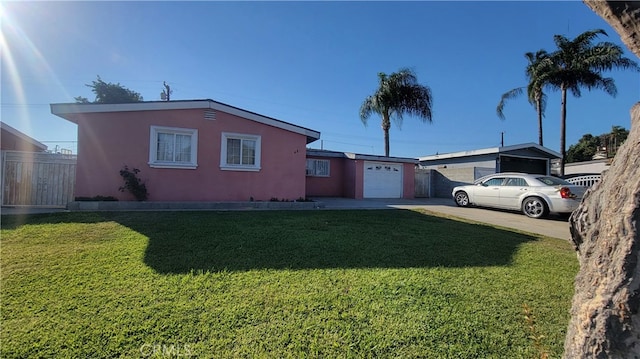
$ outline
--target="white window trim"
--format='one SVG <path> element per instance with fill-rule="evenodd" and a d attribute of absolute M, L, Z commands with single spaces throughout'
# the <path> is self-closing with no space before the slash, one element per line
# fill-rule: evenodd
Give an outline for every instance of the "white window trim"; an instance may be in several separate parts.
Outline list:
<path fill-rule="evenodd" d="M 257 135 L 242 134 L 236 133 L 222 132 L 221 141 L 220 166 L 221 170 L 238 171 L 261 171 L 261 136 Z M 255 157 L 255 165 L 229 164 L 227 162 L 227 139 L 232 139 L 251 140 L 256 142 Z"/>
<path fill-rule="evenodd" d="M 312 177 L 330 177 L 331 170 L 330 167 L 330 160 L 324 159 L 320 159 L 308 158 L 307 161 L 313 161 L 314 165 L 313 166 L 313 173 L 309 173 L 309 168 L 307 168 L 307 172 L 306 175 Z M 327 166 L 327 174 L 318 174 L 317 168 L 318 168 L 316 164 L 318 162 L 326 162 Z"/>
<path fill-rule="evenodd" d="M 151 125 L 150 128 L 149 166 L 153 168 L 191 169 L 197 169 L 197 153 L 198 131 L 197 129 L 182 128 L 171 127 L 155 126 Z M 158 134 L 161 133 L 166 133 L 190 135 L 191 137 L 191 155 L 190 153 L 191 161 L 189 162 L 180 162 L 158 161 L 157 158 L 157 148 Z"/>

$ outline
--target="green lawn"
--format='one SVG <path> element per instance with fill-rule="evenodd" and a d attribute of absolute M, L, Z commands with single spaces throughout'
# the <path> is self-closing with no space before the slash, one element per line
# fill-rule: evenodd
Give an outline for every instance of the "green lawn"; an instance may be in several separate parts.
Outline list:
<path fill-rule="evenodd" d="M 0 358 L 53 357 L 84 358 L 127 357 L 274 358 L 533 358 L 541 355 L 531 336 L 544 335 L 540 345 L 553 357 L 560 357 L 578 264 L 571 246 L 565 241 L 526 235 L 488 226 L 435 217 L 414 211 L 392 210 L 361 211 L 150 212 L 90 213 L 64 213 L 26 216 L 2 216 L 1 247 L 1 307 Z M 538 318 L 533 334 L 522 313 L 525 303 Z"/>

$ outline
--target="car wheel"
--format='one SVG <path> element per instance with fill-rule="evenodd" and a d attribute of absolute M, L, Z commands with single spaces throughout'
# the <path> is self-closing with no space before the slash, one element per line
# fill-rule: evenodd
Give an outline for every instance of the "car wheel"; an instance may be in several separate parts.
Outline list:
<path fill-rule="evenodd" d="M 546 216 L 548 213 L 548 207 L 543 199 L 536 197 L 530 197 L 525 199 L 522 205 L 522 212 L 526 215 L 531 218 L 540 218 Z"/>
<path fill-rule="evenodd" d="M 459 191 L 458 193 L 457 191 L 454 198 L 457 205 L 461 207 L 467 207 L 470 205 L 469 198 L 467 193 L 463 191 Z"/>

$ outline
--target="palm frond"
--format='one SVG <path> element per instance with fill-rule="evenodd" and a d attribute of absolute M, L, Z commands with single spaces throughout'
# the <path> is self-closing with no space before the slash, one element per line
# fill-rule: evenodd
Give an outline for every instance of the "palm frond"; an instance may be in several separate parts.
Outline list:
<path fill-rule="evenodd" d="M 608 34 L 602 29 L 595 29 L 591 30 L 588 30 L 584 32 L 579 35 L 572 41 L 571 42 L 575 44 L 579 44 L 581 46 L 589 46 L 593 40 L 597 38 L 600 35 L 608 36 Z"/>
<path fill-rule="evenodd" d="M 596 89 L 600 89 L 610 95 L 614 97 L 617 95 L 617 88 L 615 82 L 612 78 L 606 78 L 597 73 L 588 73 L 583 75 L 581 83 L 584 86 L 589 90 Z"/>
<path fill-rule="evenodd" d="M 360 108 L 359 114 L 361 120 L 366 127 L 368 120 L 368 118 L 374 113 L 378 113 L 376 104 L 375 103 L 375 98 L 372 96 L 368 96 L 363 103 Z"/>
<path fill-rule="evenodd" d="M 504 93 L 501 97 L 500 101 L 497 106 L 496 109 L 496 113 L 499 118 L 503 120 L 505 120 L 506 119 L 503 112 L 506 101 L 521 95 L 524 93 L 524 87 L 518 87 L 520 88 L 515 88 Z"/>

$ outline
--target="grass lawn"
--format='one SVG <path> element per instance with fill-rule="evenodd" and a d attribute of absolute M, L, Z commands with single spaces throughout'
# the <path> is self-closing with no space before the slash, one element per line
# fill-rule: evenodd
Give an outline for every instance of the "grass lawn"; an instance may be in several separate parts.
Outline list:
<path fill-rule="evenodd" d="M 24 216 L 3 216 L 0 242 L 1 286 L 0 358 L 53 357 L 86 358 L 143 357 L 258 358 L 536 358 L 543 349 L 553 358 L 561 355 L 578 263 L 571 247 L 566 241 L 526 235 L 488 226 L 456 221 L 407 210 L 373 210 L 365 211 L 149 212 L 89 213 L 64 213 Z M 537 318 L 533 334 L 522 313 L 525 303 Z M 537 343 L 530 336 L 543 336 Z"/>

